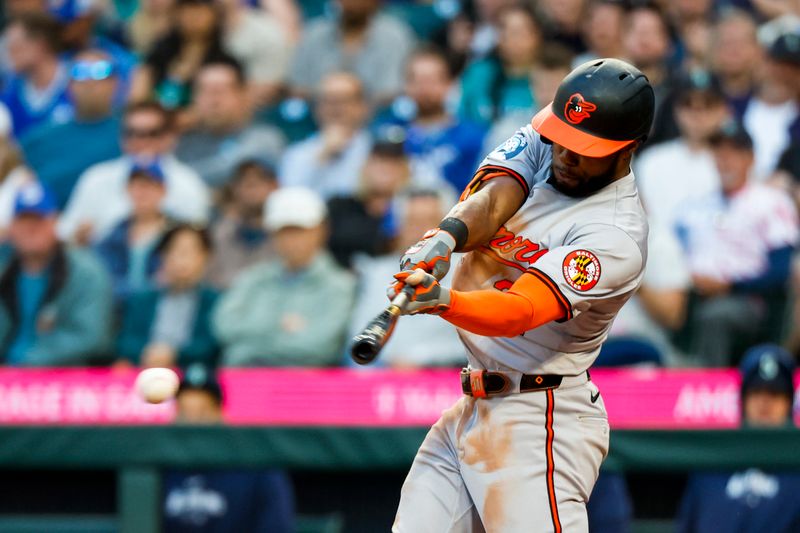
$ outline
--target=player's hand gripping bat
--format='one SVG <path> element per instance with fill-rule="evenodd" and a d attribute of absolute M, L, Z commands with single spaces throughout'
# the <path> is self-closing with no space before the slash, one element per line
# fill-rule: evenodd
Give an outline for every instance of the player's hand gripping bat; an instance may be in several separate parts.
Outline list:
<path fill-rule="evenodd" d="M 363 365 L 372 362 L 377 356 L 391 335 L 398 319 L 404 312 L 414 292 L 414 287 L 407 286 L 392 299 L 389 306 L 371 321 L 361 333 L 353 338 L 353 344 L 351 350 L 351 356 L 356 363 Z M 410 270 L 416 268 L 423 268 L 432 273 L 438 279 L 442 278 L 448 272 L 450 256 L 456 244 L 455 240 L 450 233 L 437 228 L 427 232 L 420 241 L 408 249 L 401 260 L 400 265 L 401 270 Z"/>
<path fill-rule="evenodd" d="M 396 295 L 388 306 L 367 325 L 361 333 L 353 338 L 353 344 L 351 350 L 351 356 L 356 363 L 363 365 L 368 364 L 376 358 L 394 330 L 396 323 L 408 304 L 410 296 L 413 292 L 413 287 L 407 286 Z"/>

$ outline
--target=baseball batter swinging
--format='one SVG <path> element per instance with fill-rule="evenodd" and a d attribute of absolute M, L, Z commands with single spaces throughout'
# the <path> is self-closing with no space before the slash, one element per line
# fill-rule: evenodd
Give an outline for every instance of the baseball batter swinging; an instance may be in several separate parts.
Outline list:
<path fill-rule="evenodd" d="M 435 313 L 456 326 L 468 353 L 469 365 L 460 375 L 464 396 L 433 425 L 419 451 L 403 487 L 393 531 L 398 533 L 497 532 L 588 532 L 586 505 L 609 445 L 609 427 L 603 402 L 588 373 L 617 312 L 639 285 L 645 265 L 648 227 L 630 166 L 632 155 L 648 135 L 654 115 L 654 92 L 645 75 L 630 65 L 617 59 L 600 59 L 580 65 L 561 82 L 553 101 L 505 143 L 487 156 L 457 204 L 440 225 L 404 254 L 390 297 L 407 285 L 415 289 L 406 313 Z M 455 269 L 452 290 L 437 283 L 448 270 L 451 252 L 467 252 Z"/>

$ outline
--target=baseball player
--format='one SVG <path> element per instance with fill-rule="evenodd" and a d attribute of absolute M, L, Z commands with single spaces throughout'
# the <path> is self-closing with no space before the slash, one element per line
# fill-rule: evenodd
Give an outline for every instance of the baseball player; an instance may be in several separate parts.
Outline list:
<path fill-rule="evenodd" d="M 443 414 L 427 435 L 404 484 L 393 531 L 398 533 L 493 532 L 587 532 L 586 504 L 609 445 L 609 427 L 603 402 L 588 373 L 615 315 L 640 284 L 646 260 L 647 224 L 630 167 L 632 155 L 645 139 L 654 117 L 654 92 L 645 75 L 630 65 L 617 59 L 598 59 L 579 66 L 561 82 L 553 102 L 484 160 L 459 202 L 442 222 L 404 255 L 390 297 L 409 285 L 415 290 L 405 313 L 434 313 L 455 325 L 468 352 L 469 366 L 461 372 L 463 398 Z M 452 290 L 438 284 L 454 251 L 466 252 L 454 273 Z"/>

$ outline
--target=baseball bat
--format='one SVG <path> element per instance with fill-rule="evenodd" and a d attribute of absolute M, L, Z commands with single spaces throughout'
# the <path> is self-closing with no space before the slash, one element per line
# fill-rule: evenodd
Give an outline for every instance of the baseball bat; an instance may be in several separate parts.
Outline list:
<path fill-rule="evenodd" d="M 394 297 L 390 304 L 366 326 L 362 332 L 354 337 L 350 355 L 354 361 L 361 365 L 369 364 L 376 358 L 391 335 L 399 318 L 409 301 L 409 295 L 406 289 L 414 290 L 408 286 Z"/>

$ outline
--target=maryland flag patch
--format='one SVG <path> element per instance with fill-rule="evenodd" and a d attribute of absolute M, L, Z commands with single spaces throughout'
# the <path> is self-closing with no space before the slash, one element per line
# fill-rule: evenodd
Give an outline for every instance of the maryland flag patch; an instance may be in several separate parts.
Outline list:
<path fill-rule="evenodd" d="M 601 267 L 598 258 L 591 252 L 587 250 L 575 250 L 567 255 L 563 262 L 563 274 L 566 281 L 572 288 L 578 291 L 587 291 L 594 287 L 599 280 L 601 272 Z"/>

